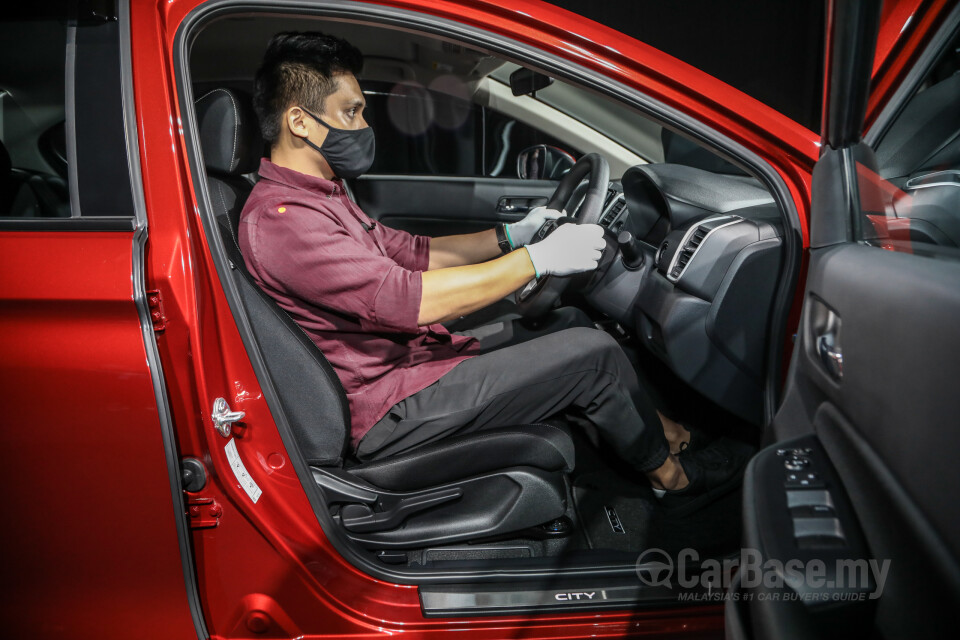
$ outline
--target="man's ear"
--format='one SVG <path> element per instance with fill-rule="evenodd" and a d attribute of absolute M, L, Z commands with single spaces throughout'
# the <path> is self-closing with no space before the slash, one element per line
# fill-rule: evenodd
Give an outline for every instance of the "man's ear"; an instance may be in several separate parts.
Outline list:
<path fill-rule="evenodd" d="M 293 136 L 301 138 L 307 138 L 309 133 L 306 124 L 306 115 L 300 107 L 295 106 L 288 109 L 285 113 L 284 121 L 287 128 Z"/>

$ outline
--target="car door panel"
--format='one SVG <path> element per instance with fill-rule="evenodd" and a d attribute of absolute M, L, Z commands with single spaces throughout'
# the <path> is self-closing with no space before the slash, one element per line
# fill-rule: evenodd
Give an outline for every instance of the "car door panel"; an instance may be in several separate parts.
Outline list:
<path fill-rule="evenodd" d="M 13 636 L 61 637 L 65 628 L 75 638 L 128 635 L 134 628 L 138 637 L 197 637 L 187 604 L 170 484 L 154 390 L 131 284 L 133 231 L 4 231 L 0 232 L 0 298 L 3 302 L 0 318 L 4 417 L 0 445 L 7 454 L 0 477 L 6 487 L 24 487 L 7 493 L 5 510 L 11 515 L 1 539 L 4 574 L 12 579 L 4 586 L 2 611 L 11 623 L 7 632 Z M 110 616 L 90 613 L 110 601 Z M 118 588 L 138 596 L 118 601 Z"/>
<path fill-rule="evenodd" d="M 960 334 L 955 330 L 960 312 L 960 264 L 940 248 L 898 252 L 894 243 L 861 242 L 865 217 L 879 197 L 869 191 L 880 184 L 871 148 L 859 142 L 865 112 L 872 59 L 861 54 L 876 44 L 878 5 L 870 2 L 831 3 L 824 116 L 824 152 L 813 174 L 809 261 L 800 324 L 783 402 L 772 424 L 777 443 L 757 455 L 745 474 L 744 539 L 765 557 L 775 557 L 774 549 L 794 549 L 796 558 L 804 559 L 803 543 L 796 522 L 804 513 L 757 497 L 787 490 L 782 479 L 772 478 L 770 468 L 784 474 L 801 462 L 800 478 L 819 467 L 831 469 L 832 477 L 813 480 L 832 494 L 834 502 L 852 506 L 848 513 L 837 507 L 824 512 L 841 523 L 850 547 L 850 531 L 862 532 L 863 558 L 889 567 L 870 587 L 862 606 L 838 601 L 830 608 L 786 598 L 749 599 L 764 593 L 764 587 L 742 588 L 749 605 L 727 603 L 729 637 L 766 637 L 773 630 L 791 629 L 792 637 L 946 637 L 951 632 L 946 624 L 960 595 L 960 520 L 953 491 L 960 483 L 954 452 L 960 443 L 956 417 L 960 406 L 955 380 L 960 379 Z M 794 525 L 774 533 L 767 522 L 790 520 Z M 828 563 L 836 558 L 826 546 L 816 557 Z M 800 441 L 799 463 L 790 456 Z"/>
<path fill-rule="evenodd" d="M 522 218 L 530 206 L 545 204 L 556 188 L 556 182 L 544 180 L 422 176 L 394 176 L 372 175 L 359 178 L 352 184 L 354 197 L 362 209 L 371 217 L 391 227 L 422 235 L 437 236 L 480 231 L 491 228 L 501 222 L 509 223 Z M 513 207 L 508 210 L 505 204 Z"/>
<path fill-rule="evenodd" d="M 928 612 L 927 620 L 937 620 L 938 605 L 960 600 L 960 513 L 950 487 L 960 486 L 960 470 L 953 455 L 960 443 L 960 432 L 948 426 L 960 407 L 955 385 L 960 376 L 960 335 L 955 328 L 960 313 L 960 264 L 853 244 L 844 244 L 812 252 L 807 294 L 830 304 L 842 320 L 843 376 L 837 383 L 826 374 L 812 343 L 808 317 L 804 317 L 804 333 L 798 351 L 797 373 L 820 392 L 820 402 L 812 425 L 840 471 L 841 480 L 855 502 L 874 557 L 891 559 L 892 565 L 884 596 L 898 602 L 897 611 Z M 901 622 L 893 618 L 881 626 L 906 631 Z"/>

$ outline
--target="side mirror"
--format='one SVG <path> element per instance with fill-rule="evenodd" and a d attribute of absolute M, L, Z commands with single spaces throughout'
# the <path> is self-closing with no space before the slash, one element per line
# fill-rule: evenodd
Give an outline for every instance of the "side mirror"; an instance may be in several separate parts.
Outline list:
<path fill-rule="evenodd" d="M 564 150 L 549 145 L 539 144 L 527 148 L 518 153 L 517 168 L 518 178 L 528 180 L 557 180 L 570 170 L 576 163 L 576 159 Z"/>
<path fill-rule="evenodd" d="M 513 96 L 529 95 L 533 96 L 536 92 L 549 86 L 554 82 L 553 78 L 529 69 L 523 68 L 519 68 L 510 74 L 509 81 Z"/>

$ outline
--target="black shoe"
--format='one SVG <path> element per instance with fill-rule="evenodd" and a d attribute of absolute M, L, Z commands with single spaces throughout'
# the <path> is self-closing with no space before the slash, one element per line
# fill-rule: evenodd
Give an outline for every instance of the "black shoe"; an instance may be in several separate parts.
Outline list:
<path fill-rule="evenodd" d="M 699 450 L 685 449 L 677 458 L 689 480 L 689 485 L 681 490 L 667 491 L 659 501 L 660 506 L 674 515 L 679 516 L 686 515 L 703 507 L 736 487 L 740 484 L 744 468 L 755 450 L 750 445 L 725 437 L 720 437 L 704 448 Z"/>
<path fill-rule="evenodd" d="M 698 428 L 690 426 L 685 426 L 690 435 L 688 440 L 680 443 L 679 448 L 678 455 L 704 449 L 717 438 Z"/>

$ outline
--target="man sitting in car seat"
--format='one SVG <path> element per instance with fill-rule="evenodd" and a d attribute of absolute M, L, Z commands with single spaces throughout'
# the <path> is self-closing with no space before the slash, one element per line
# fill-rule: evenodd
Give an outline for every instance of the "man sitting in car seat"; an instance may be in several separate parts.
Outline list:
<path fill-rule="evenodd" d="M 344 40 L 318 33 L 280 33 L 271 40 L 256 78 L 254 105 L 271 154 L 259 167 L 260 178 L 241 214 L 239 241 L 247 267 L 260 286 L 298 323 L 332 363 L 346 391 L 352 416 L 351 445 L 358 459 L 367 460 L 392 455 L 454 435 L 496 427 L 535 422 L 570 411 L 593 424 L 606 444 L 646 476 L 665 507 L 707 502 L 713 492 L 734 481 L 749 452 L 729 442 L 700 447 L 683 426 L 662 416 L 640 384 L 628 359 L 611 336 L 590 326 L 581 312 L 564 312 L 546 323 L 551 329 L 534 333 L 521 328 L 507 341 L 482 329 L 452 334 L 442 324 L 493 304 L 537 277 L 574 274 L 595 269 L 605 245 L 601 226 L 565 224 L 538 243 L 528 244 L 544 222 L 562 214 L 539 207 L 519 221 L 478 233 L 431 238 L 388 228 L 366 216 L 345 192 L 342 180 L 363 175 L 375 158 L 374 132 L 364 120 L 365 99 L 357 80 L 363 61 L 361 53 Z"/>

